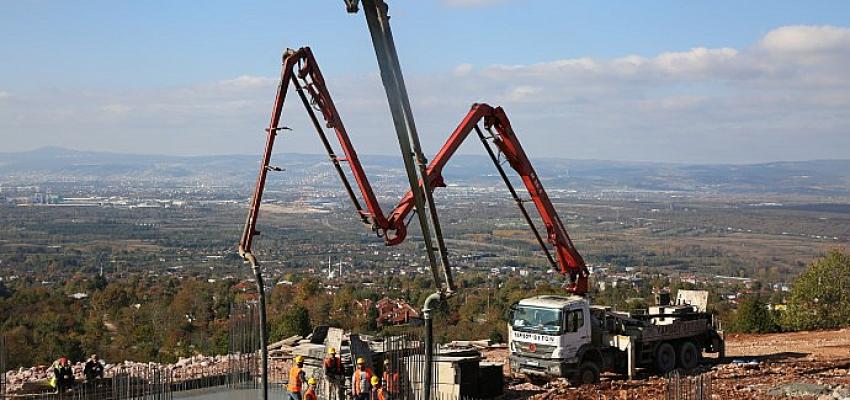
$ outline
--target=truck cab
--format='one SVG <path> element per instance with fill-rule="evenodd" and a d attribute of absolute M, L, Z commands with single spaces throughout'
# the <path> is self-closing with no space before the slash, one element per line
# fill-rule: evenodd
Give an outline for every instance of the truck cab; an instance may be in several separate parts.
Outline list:
<path fill-rule="evenodd" d="M 531 376 L 573 376 L 578 372 L 583 354 L 591 348 L 592 336 L 592 317 L 588 300 L 578 296 L 545 295 L 524 299 L 512 307 L 509 325 L 510 362 L 512 371 Z M 597 364 L 596 377 L 601 366 Z"/>
<path fill-rule="evenodd" d="M 698 307 L 688 304 L 654 306 L 644 313 L 629 313 L 614 311 L 607 307 L 592 306 L 586 298 L 575 296 L 545 295 L 524 299 L 512 306 L 509 327 L 510 368 L 512 372 L 522 374 L 530 378 L 567 377 L 577 384 L 598 382 L 600 371 L 613 371 L 633 376 L 636 368 L 650 368 L 662 374 L 677 368 L 694 369 L 699 363 L 703 352 L 724 354 L 723 332 L 713 326 L 713 316 L 703 311 L 705 306 Z"/>

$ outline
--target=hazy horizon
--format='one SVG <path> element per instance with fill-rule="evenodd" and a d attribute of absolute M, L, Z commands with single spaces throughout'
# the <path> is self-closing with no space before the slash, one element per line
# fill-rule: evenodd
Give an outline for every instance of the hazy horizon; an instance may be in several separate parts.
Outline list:
<path fill-rule="evenodd" d="M 737 2 L 664 2 L 609 5 L 590 1 L 444 0 L 428 2 L 390 2 L 394 34 L 425 153 L 434 154 L 474 101 L 503 106 L 530 157 L 603 160 L 738 164 L 846 158 L 850 135 L 850 2 L 830 1 L 813 3 Z M 13 39 L 0 42 L 0 54 L 12 62 L 0 65 L 0 151 L 20 151 L 50 145 L 97 151 L 183 155 L 260 154 L 279 75 L 281 52 L 287 47 L 311 45 L 354 144 L 361 154 L 399 154 L 363 15 L 347 15 L 341 2 L 312 2 L 298 5 L 300 18 L 280 18 L 292 14 L 293 5 L 265 0 L 251 5 L 209 1 L 204 7 L 172 2 L 121 3 L 94 1 L 81 5 L 48 0 L 37 2 L 4 2 L 0 7 L 0 34 Z M 322 153 L 322 147 L 292 91 L 282 118 L 294 130 L 279 137 L 278 148 L 282 152 Z M 476 145 L 464 145 L 459 154 L 482 154 Z"/>
<path fill-rule="evenodd" d="M 260 159 L 263 153 L 222 153 L 200 154 L 186 154 L 116 151 L 89 149 L 82 149 L 63 146 L 48 145 L 17 151 L 0 151 L 0 154 L 12 154 L 35 153 L 53 150 L 57 150 L 73 152 L 118 155 L 145 156 L 185 158 L 218 157 L 256 157 Z M 630 160 L 560 157 L 537 157 L 541 159 L 572 161 L 634 163 L 647 163 L 679 165 L 711 165 L 722 166 L 774 164 L 779 163 L 790 163 L 823 162 L 836 161 L 841 162 L 846 161 L 850 162 L 850 156 L 843 158 L 808 159 L 792 160 L 788 159 L 780 160 L 771 160 L 759 162 L 741 163 L 706 163 L 676 162 L 652 160 Z M 276 148 L 274 154 L 278 156 L 291 155 L 327 157 L 327 153 L 312 152 L 278 151 Z M 385 154 L 363 153 L 357 152 L 361 159 L 361 161 L 369 161 L 361 158 L 365 157 L 401 158 L 399 154 Z M 472 152 L 460 153 L 456 157 L 488 157 L 483 149 L 480 155 Z"/>

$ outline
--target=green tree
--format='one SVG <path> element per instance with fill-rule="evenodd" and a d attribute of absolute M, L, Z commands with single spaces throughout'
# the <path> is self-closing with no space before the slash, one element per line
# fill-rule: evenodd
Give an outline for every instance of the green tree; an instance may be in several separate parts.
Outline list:
<path fill-rule="evenodd" d="M 813 262 L 808 269 L 794 281 L 789 299 L 788 308 L 784 315 L 783 326 L 792 330 L 835 328 L 850 325 L 850 254 L 837 250 L 832 250 L 828 255 Z"/>
<path fill-rule="evenodd" d="M 753 296 L 744 300 L 739 306 L 733 326 L 733 330 L 746 333 L 765 333 L 778 331 L 779 327 L 767 306 L 758 296 Z"/>
<path fill-rule="evenodd" d="M 494 326 L 490 334 L 489 338 L 492 343 L 504 343 L 505 339 L 504 335 L 501 331 L 501 330 Z"/>
<path fill-rule="evenodd" d="M 279 321 L 273 326 L 271 334 L 271 341 L 277 341 L 295 335 L 306 336 L 312 332 L 308 311 L 307 309 L 300 305 L 295 305 L 282 314 Z"/>

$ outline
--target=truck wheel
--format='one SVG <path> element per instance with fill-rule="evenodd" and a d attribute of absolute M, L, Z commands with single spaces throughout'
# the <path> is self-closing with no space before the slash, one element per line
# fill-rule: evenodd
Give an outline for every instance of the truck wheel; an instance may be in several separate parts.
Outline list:
<path fill-rule="evenodd" d="M 578 386 L 586 384 L 591 384 L 599 382 L 600 372 L 599 368 L 594 362 L 590 361 L 582 362 L 578 370 L 575 374 L 571 382 L 574 386 Z"/>
<path fill-rule="evenodd" d="M 678 359 L 679 367 L 688 370 L 695 368 L 699 362 L 700 354 L 695 344 L 691 341 L 687 341 L 682 343 L 679 349 L 679 355 Z"/>
<path fill-rule="evenodd" d="M 549 381 L 549 378 L 543 376 L 531 374 L 530 373 L 527 377 L 528 382 L 536 386 L 542 386 L 546 385 Z"/>
<path fill-rule="evenodd" d="M 674 347 L 670 343 L 664 342 L 657 346 L 655 357 L 655 366 L 659 373 L 665 374 L 673 370 L 676 364 L 676 353 Z"/>

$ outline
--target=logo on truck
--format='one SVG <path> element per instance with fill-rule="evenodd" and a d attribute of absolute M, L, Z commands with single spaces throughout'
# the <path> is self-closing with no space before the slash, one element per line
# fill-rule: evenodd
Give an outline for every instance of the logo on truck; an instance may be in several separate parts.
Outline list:
<path fill-rule="evenodd" d="M 513 337 L 515 340 L 529 342 L 539 344 L 544 344 L 553 345 L 557 344 L 558 337 L 554 336 L 531 333 L 514 331 L 513 333 Z"/>

